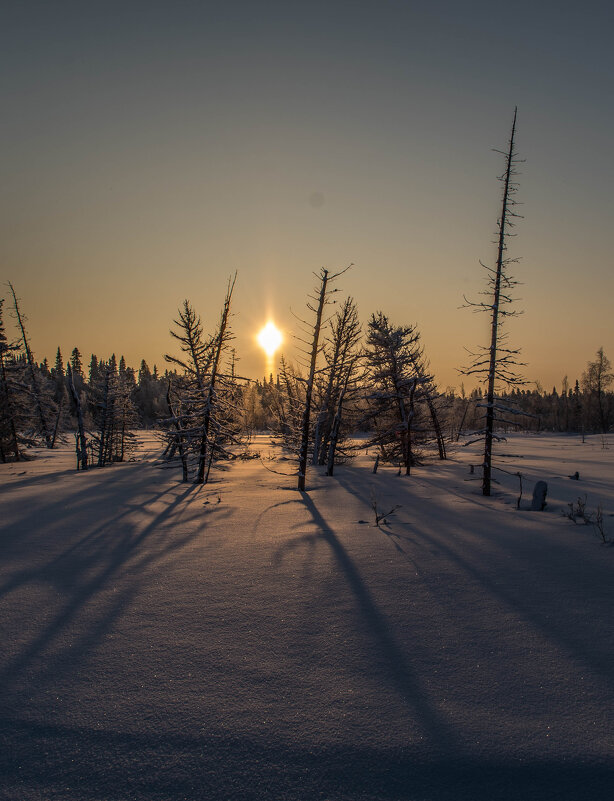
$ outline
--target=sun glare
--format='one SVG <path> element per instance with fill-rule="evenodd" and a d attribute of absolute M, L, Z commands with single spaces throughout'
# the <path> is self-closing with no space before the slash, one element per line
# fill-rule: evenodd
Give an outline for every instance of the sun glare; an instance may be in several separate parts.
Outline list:
<path fill-rule="evenodd" d="M 257 336 L 257 340 L 259 344 L 264 350 L 268 357 L 272 357 L 275 352 L 279 347 L 282 342 L 282 334 L 271 320 L 262 329 Z"/>

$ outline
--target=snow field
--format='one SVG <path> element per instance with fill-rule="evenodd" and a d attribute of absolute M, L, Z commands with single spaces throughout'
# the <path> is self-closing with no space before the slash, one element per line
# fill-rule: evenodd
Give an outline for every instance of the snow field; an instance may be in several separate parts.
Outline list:
<path fill-rule="evenodd" d="M 614 769 L 614 634 L 612 620 L 614 548 L 603 547 L 590 526 L 576 526 L 562 515 L 568 504 L 586 492 L 588 508 L 603 507 L 606 529 L 614 539 L 614 449 L 602 447 L 601 437 L 515 436 L 499 446 L 498 466 L 525 475 L 524 503 L 516 510 L 518 478 L 495 471 L 496 495 L 484 499 L 467 466 L 481 461 L 475 446 L 458 449 L 447 462 L 431 461 L 404 478 L 385 465 L 374 476 L 366 454 L 328 479 L 311 467 L 305 494 L 295 490 L 296 478 L 268 472 L 258 460 L 233 463 L 204 487 L 180 484 L 178 472 L 159 467 L 155 439 L 143 435 L 140 462 L 75 474 L 72 449 L 39 453 L 36 461 L 0 466 L 0 559 L 2 738 L 0 797 L 10 799 L 477 799 L 610 799 Z M 288 474 L 294 468 L 264 436 L 254 442 L 269 467 Z M 527 511 L 536 479 L 549 482 L 548 508 L 543 512 Z M 373 527 L 372 494 L 381 510 L 401 506 L 380 528 Z M 578 469 L 580 482 L 567 478 Z"/>

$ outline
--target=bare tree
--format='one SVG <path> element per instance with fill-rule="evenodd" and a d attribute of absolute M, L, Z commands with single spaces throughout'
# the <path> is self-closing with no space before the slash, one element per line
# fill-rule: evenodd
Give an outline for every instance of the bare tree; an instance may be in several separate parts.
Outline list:
<path fill-rule="evenodd" d="M 361 331 L 356 304 L 352 297 L 348 297 L 334 316 L 329 322 L 329 331 L 324 341 L 323 349 L 326 366 L 322 374 L 323 384 L 319 400 L 320 410 L 317 417 L 314 435 L 313 464 L 329 464 L 331 437 L 336 419 L 335 443 L 333 449 L 333 458 L 339 440 L 340 426 L 345 398 L 355 376 L 358 361 L 357 348 L 361 335 Z"/>
<path fill-rule="evenodd" d="M 485 402 L 481 404 L 486 410 L 484 428 L 478 433 L 484 437 L 482 492 L 486 497 L 491 494 L 492 453 L 493 441 L 499 438 L 494 432 L 495 420 L 518 426 L 515 421 L 497 416 L 500 412 L 508 415 L 520 414 L 518 410 L 502 404 L 495 393 L 500 383 L 510 386 L 523 383 L 517 370 L 520 365 L 517 358 L 520 350 L 507 347 L 507 333 L 503 331 L 502 324 L 505 318 L 516 316 L 519 312 L 507 307 L 515 301 L 511 294 L 517 283 L 509 273 L 509 266 L 519 260 L 507 257 L 508 239 L 514 226 L 513 219 L 521 216 L 513 211 L 518 202 L 514 199 L 518 186 L 514 179 L 519 161 L 515 146 L 517 109 L 515 109 L 510 138 L 507 151 L 495 151 L 505 156 L 505 169 L 499 180 L 503 185 L 500 215 L 497 224 L 496 238 L 497 254 L 495 266 L 491 267 L 481 264 L 488 272 L 488 287 L 482 294 L 488 298 L 487 302 L 477 302 L 466 301 L 466 305 L 479 312 L 485 312 L 490 315 L 490 345 L 471 353 L 472 359 L 471 365 L 463 370 L 463 374 L 481 376 L 486 388 Z"/>
<path fill-rule="evenodd" d="M 88 469 L 87 440 L 85 430 L 82 405 L 80 395 L 76 388 L 74 381 L 74 375 L 72 365 L 69 363 L 66 370 L 66 377 L 76 413 L 78 426 L 77 443 L 77 469 L 81 468 L 84 471 Z"/>
<path fill-rule="evenodd" d="M 206 400 L 205 405 L 197 473 L 195 483 L 206 483 L 205 472 L 206 467 L 208 475 L 215 445 L 209 441 L 212 422 L 214 418 L 213 414 L 214 406 L 218 402 L 217 387 L 220 374 L 221 358 L 223 353 L 232 337 L 229 324 L 230 306 L 237 274 L 229 282 L 215 341 L 215 346 L 211 366 Z M 209 454 L 209 464 L 207 467 L 207 458 Z M 219 430 L 219 421 L 216 426 Z"/>
<path fill-rule="evenodd" d="M 20 331 L 30 380 L 30 390 L 37 420 L 39 432 L 48 448 L 52 448 L 54 444 L 54 438 L 48 420 L 50 414 L 54 405 L 49 395 L 42 387 L 37 365 L 35 364 L 25 327 L 25 323 L 14 288 L 11 282 L 7 282 L 12 294 L 15 314 Z"/>
<path fill-rule="evenodd" d="M 185 301 L 175 323 L 177 330 L 170 333 L 180 344 L 183 358 L 167 355 L 166 360 L 182 368 L 183 373 L 173 377 L 169 383 L 167 396 L 170 418 L 166 420 L 168 441 L 167 458 L 171 459 L 177 450 L 182 464 L 183 480 L 188 481 L 190 463 L 195 462 L 194 484 L 207 483 L 213 459 L 232 457 L 225 445 L 238 441 L 240 413 L 240 403 L 237 392 L 237 378 L 234 368 L 234 358 L 228 374 L 223 370 L 223 360 L 233 337 L 230 326 L 231 301 L 237 275 L 229 280 L 226 296 L 217 330 L 213 336 L 205 339 L 200 319 L 189 302 Z"/>
<path fill-rule="evenodd" d="M 308 340 L 298 339 L 308 348 L 302 352 L 308 359 L 308 370 L 305 387 L 305 396 L 300 433 L 298 481 L 298 489 L 304 492 L 306 484 L 306 476 L 310 435 L 310 419 L 317 360 L 321 350 L 320 340 L 325 307 L 330 301 L 330 294 L 339 290 L 330 288 L 331 284 L 341 275 L 350 267 L 332 275 L 323 267 L 317 275 L 318 283 L 306 306 L 315 316 L 314 322 L 310 325 L 303 321 L 307 328 Z"/>

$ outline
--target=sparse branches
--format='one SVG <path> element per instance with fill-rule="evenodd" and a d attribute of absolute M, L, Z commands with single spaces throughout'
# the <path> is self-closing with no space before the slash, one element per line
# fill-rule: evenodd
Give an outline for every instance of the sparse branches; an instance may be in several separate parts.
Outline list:
<path fill-rule="evenodd" d="M 344 405 L 349 389 L 355 386 L 358 360 L 357 349 L 361 334 L 361 330 L 356 305 L 352 298 L 347 298 L 341 307 L 328 323 L 328 333 L 324 339 L 323 350 L 326 365 L 321 375 L 319 403 L 320 409 L 317 416 L 314 435 L 313 464 L 327 465 L 327 474 L 332 475 L 336 448 L 339 442 L 339 435 Z"/>
<path fill-rule="evenodd" d="M 233 353 L 229 370 L 225 372 L 224 361 L 233 337 L 230 325 L 232 298 L 237 274 L 229 279 L 225 298 L 216 332 L 205 340 L 200 319 L 187 299 L 174 322 L 178 330 L 170 332 L 185 355 L 184 359 L 169 355 L 165 356 L 167 361 L 180 367 L 184 371 L 168 380 L 167 403 L 170 417 L 166 419 L 168 445 L 165 457 L 171 461 L 177 452 L 181 461 L 183 481 L 189 480 L 190 467 L 194 468 L 194 483 L 201 484 L 207 483 L 212 464 L 216 459 L 232 457 L 226 446 L 237 443 L 242 403 L 240 398 L 235 371 L 235 358 Z"/>
<path fill-rule="evenodd" d="M 395 505 L 385 513 L 379 511 L 377 498 L 372 490 L 370 500 L 370 504 L 375 516 L 375 521 L 374 526 L 379 528 L 381 522 L 387 523 L 387 518 L 393 515 L 402 506 L 399 504 Z"/>
<path fill-rule="evenodd" d="M 300 433 L 298 479 L 298 490 L 305 491 L 307 465 L 310 436 L 310 419 L 317 360 L 321 350 L 321 344 L 320 340 L 325 307 L 332 302 L 330 296 L 338 289 L 331 289 L 331 284 L 349 269 L 349 267 L 331 275 L 327 269 L 323 268 L 316 275 L 318 283 L 307 304 L 307 308 L 316 316 L 310 329 L 309 350 L 304 354 L 308 359 L 308 369 L 305 387 L 305 394 Z"/>
<path fill-rule="evenodd" d="M 495 267 L 483 265 L 487 272 L 487 288 L 482 294 L 488 298 L 487 302 L 474 302 L 465 300 L 465 305 L 476 311 L 489 313 L 490 317 L 490 345 L 469 353 L 472 361 L 462 372 L 466 375 L 479 375 L 486 386 L 485 411 L 483 476 L 482 491 L 486 497 L 491 494 L 492 452 L 496 414 L 496 391 L 500 382 L 509 387 L 523 382 L 517 368 L 522 365 L 518 362 L 519 349 L 507 347 L 507 333 L 501 329 L 504 318 L 515 316 L 519 311 L 507 307 L 515 302 L 512 292 L 517 283 L 508 271 L 511 264 L 517 261 L 507 255 L 509 237 L 519 215 L 514 210 L 517 205 L 516 196 L 518 185 L 514 179 L 517 174 L 517 166 L 520 162 L 515 146 L 517 108 L 515 109 L 508 149 L 504 151 L 495 151 L 505 156 L 505 169 L 498 179 L 503 184 L 500 215 L 498 219 L 496 240 L 497 250 Z"/>
<path fill-rule="evenodd" d="M 28 391 L 32 401 L 36 423 L 37 432 L 42 438 L 48 448 L 53 448 L 54 438 L 48 421 L 54 412 L 54 405 L 49 392 L 42 386 L 37 366 L 34 361 L 25 326 L 25 320 L 22 314 L 12 282 L 8 282 L 13 300 L 14 313 L 21 335 L 30 385 Z"/>

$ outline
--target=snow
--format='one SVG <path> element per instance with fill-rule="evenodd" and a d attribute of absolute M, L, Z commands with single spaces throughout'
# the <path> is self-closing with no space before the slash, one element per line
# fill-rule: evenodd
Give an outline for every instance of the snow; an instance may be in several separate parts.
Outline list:
<path fill-rule="evenodd" d="M 155 462 L 160 449 L 152 435 L 141 434 L 140 461 L 76 474 L 74 448 L 38 452 L 35 461 L 0 466 L 0 676 L 2 692 L 0 798 L 18 801 L 112 799 L 610 799 L 614 777 L 614 630 L 612 625 L 614 549 L 601 544 L 592 526 L 575 525 L 563 516 L 569 503 L 586 494 L 588 509 L 602 505 L 607 533 L 614 539 L 614 444 L 604 448 L 601 437 L 513 436 L 496 448 L 495 465 L 524 475 L 524 500 L 517 511 L 518 478 L 495 470 L 494 496 L 482 498 L 479 478 L 467 466 L 481 463 L 481 444 L 458 449 L 447 462 L 431 461 L 403 477 L 385 465 L 372 475 L 373 456 L 364 455 L 329 478 L 309 468 L 306 494 L 296 491 L 296 477 L 267 471 L 258 460 L 235 462 L 204 487 L 180 484 L 178 473 Z M 253 443 L 270 467 L 286 473 L 293 468 L 267 436 Z M 548 506 L 544 512 L 529 512 L 533 483 L 548 481 Z M 370 497 L 382 511 L 401 506 L 376 529 Z"/>

